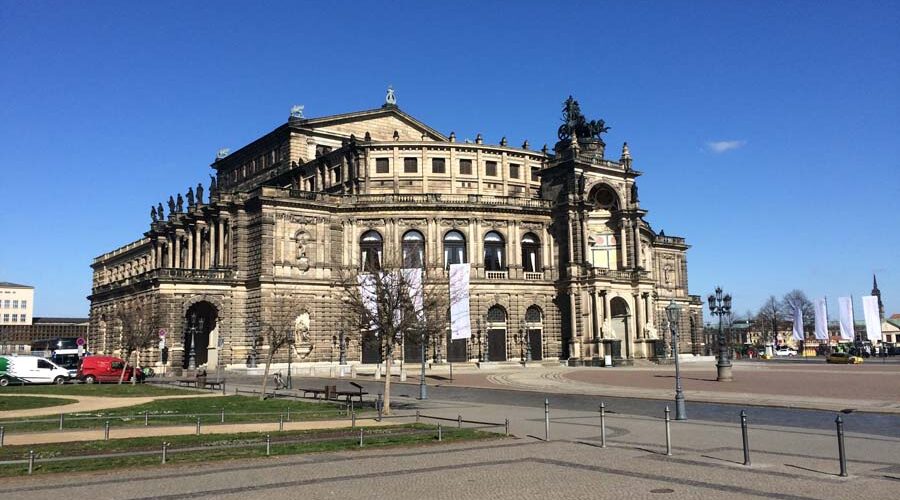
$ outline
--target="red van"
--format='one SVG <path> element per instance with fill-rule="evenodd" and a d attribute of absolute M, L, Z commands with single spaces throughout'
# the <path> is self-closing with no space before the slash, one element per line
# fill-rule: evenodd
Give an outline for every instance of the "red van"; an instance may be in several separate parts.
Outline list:
<path fill-rule="evenodd" d="M 85 356 L 78 369 L 76 377 L 77 379 L 89 384 L 107 382 L 119 382 L 125 363 L 121 358 L 110 356 Z M 136 372 L 137 382 L 143 381 L 143 373 L 139 368 L 135 370 L 131 365 L 125 371 L 124 380 L 129 382 Z"/>

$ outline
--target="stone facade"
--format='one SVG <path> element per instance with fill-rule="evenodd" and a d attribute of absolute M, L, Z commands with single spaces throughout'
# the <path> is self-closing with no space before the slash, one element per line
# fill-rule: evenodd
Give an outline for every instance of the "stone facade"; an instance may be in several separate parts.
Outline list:
<path fill-rule="evenodd" d="M 341 301 L 336 283 L 340 276 L 364 270 L 367 261 L 402 255 L 407 244 L 416 245 L 430 280 L 447 280 L 447 264 L 456 259 L 471 263 L 471 323 L 501 334 L 501 344 L 491 361 L 518 360 L 523 354 L 523 338 L 532 339 L 534 358 L 596 364 L 608 353 L 623 361 L 656 357 L 663 350 L 665 307 L 671 299 L 682 305 L 680 352 L 701 352 L 702 308 L 698 297 L 689 295 L 685 239 L 656 233 L 645 220 L 635 183 L 641 173 L 633 169 L 626 145 L 618 162 L 603 158 L 604 144 L 598 137 L 560 141 L 552 151 L 509 146 L 504 137 L 497 145 L 484 144 L 480 134 L 474 143 L 456 141 L 455 134 L 442 135 L 391 104 L 375 110 L 311 119 L 297 117 L 230 155 L 220 154 L 212 166 L 216 173 L 207 198 L 190 192 L 186 208 L 171 200 L 168 216 L 154 208 L 152 224 L 141 239 L 94 259 L 90 344 L 94 352 L 116 352 L 115 307 L 130 303 L 154 304 L 162 314 L 170 366 L 186 366 L 185 344 L 194 346 L 197 363 L 243 365 L 253 354 L 265 352 L 259 325 L 279 294 L 302 299 L 297 315 L 308 325 L 308 337 L 296 346 L 295 362 L 336 362 Z M 478 359 L 480 336 L 476 334 L 465 345 L 442 343 L 443 358 L 458 362 Z M 350 335 L 348 360 L 364 361 L 359 340 Z M 146 353 L 148 361 L 160 359 L 155 348 Z"/>

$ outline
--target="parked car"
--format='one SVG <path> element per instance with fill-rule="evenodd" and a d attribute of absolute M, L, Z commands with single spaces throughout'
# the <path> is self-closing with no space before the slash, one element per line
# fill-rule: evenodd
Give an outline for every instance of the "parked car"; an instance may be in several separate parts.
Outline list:
<path fill-rule="evenodd" d="M 20 356 L 16 355 L 12 356 L 5 355 L 0 357 L 0 386 L 6 386 L 11 383 L 16 384 L 34 384 L 49 383 L 62 384 L 70 379 L 69 371 L 46 359 L 36 356 L 24 355 Z"/>
<path fill-rule="evenodd" d="M 112 356 L 85 356 L 79 366 L 76 377 L 77 379 L 89 384 L 107 382 L 118 382 L 122 376 L 123 369 L 125 372 L 123 380 L 127 381 L 131 381 L 132 377 L 136 377 L 137 381 L 142 381 L 144 377 L 142 371 L 138 368 L 136 369 L 130 366 L 126 369 L 124 360 L 120 358 Z"/>
<path fill-rule="evenodd" d="M 783 347 L 785 348 L 779 348 L 774 351 L 776 357 L 787 356 L 796 356 L 798 352 L 794 350 L 789 348 Z"/>
<path fill-rule="evenodd" d="M 836 352 L 829 355 L 826 359 L 826 363 L 843 364 L 859 364 L 863 363 L 863 358 L 856 356 L 843 352 Z"/>

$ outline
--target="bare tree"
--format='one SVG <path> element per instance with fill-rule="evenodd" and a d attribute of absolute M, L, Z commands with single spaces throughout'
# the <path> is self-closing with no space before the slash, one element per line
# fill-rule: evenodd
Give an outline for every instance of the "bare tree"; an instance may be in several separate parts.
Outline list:
<path fill-rule="evenodd" d="M 778 330 L 778 323 L 784 319 L 783 308 L 781 304 L 774 296 L 770 296 L 756 314 L 756 321 L 762 335 L 763 344 L 765 345 L 777 338 Z"/>
<path fill-rule="evenodd" d="M 116 309 L 114 314 L 119 323 L 121 329 L 120 348 L 125 362 L 118 384 L 122 383 L 132 355 L 137 355 L 142 350 L 151 346 L 158 338 L 158 332 L 163 323 L 159 308 L 155 301 L 140 301 L 119 305 Z M 136 383 L 136 372 L 132 377 L 132 384 Z M 136 367 L 137 363 L 132 364 Z"/>
<path fill-rule="evenodd" d="M 343 293 L 342 324 L 347 325 L 351 331 L 360 332 L 359 345 L 362 346 L 366 339 L 377 342 L 384 361 L 385 370 L 383 409 L 384 414 L 391 414 L 391 370 L 397 349 L 406 341 L 429 343 L 430 338 L 441 338 L 447 327 L 447 309 L 451 301 L 446 281 L 442 283 L 420 269 L 402 269 L 398 266 L 381 266 L 378 270 L 358 274 L 354 271 L 347 270 L 338 285 Z"/>
<path fill-rule="evenodd" d="M 289 293 L 285 294 L 275 295 L 269 305 L 264 307 L 260 326 L 262 338 L 266 345 L 267 349 L 264 374 L 262 381 L 260 399 L 265 399 L 269 375 L 272 363 L 279 351 L 285 347 L 293 349 L 298 337 L 306 338 L 308 330 L 308 325 L 304 325 L 300 319 L 303 309 L 303 304 Z"/>
<path fill-rule="evenodd" d="M 815 312 L 814 305 L 807 297 L 803 291 L 796 289 L 787 293 L 783 298 L 781 303 L 783 311 L 782 313 L 784 318 L 793 318 L 793 308 L 798 307 L 800 308 L 805 332 L 811 332 L 814 328 L 814 324 Z"/>

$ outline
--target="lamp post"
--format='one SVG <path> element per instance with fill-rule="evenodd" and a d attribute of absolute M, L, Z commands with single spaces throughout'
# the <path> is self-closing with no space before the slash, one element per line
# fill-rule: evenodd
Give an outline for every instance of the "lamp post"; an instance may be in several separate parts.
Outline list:
<path fill-rule="evenodd" d="M 680 365 L 678 353 L 678 325 L 680 317 L 680 307 L 672 300 L 666 308 L 666 313 L 672 338 L 673 345 L 675 346 L 675 379 L 676 383 L 675 390 L 675 420 L 687 420 L 685 405 L 685 400 L 681 381 L 680 370 Z"/>
<path fill-rule="evenodd" d="M 524 332 L 525 352 L 525 359 L 526 363 L 532 361 L 532 357 L 530 341 L 530 332 L 527 322 L 523 319 L 522 323 L 522 327 Z"/>
<path fill-rule="evenodd" d="M 343 330 L 341 330 L 338 337 L 339 347 L 339 365 L 346 365 L 347 363 L 346 357 L 347 353 L 347 345 L 349 341 L 349 338 L 345 337 Z"/>
<path fill-rule="evenodd" d="M 419 390 L 419 399 L 424 400 L 428 399 L 427 392 L 427 387 L 425 378 L 426 374 L 426 344 L 427 340 L 424 330 L 420 335 L 421 368 Z"/>
<path fill-rule="evenodd" d="M 732 298 L 730 294 L 723 294 L 721 287 L 717 287 L 714 294 L 708 295 L 708 301 L 711 313 L 719 318 L 718 333 L 718 345 L 719 349 L 718 358 L 716 365 L 717 369 L 717 381 L 732 381 L 732 364 L 728 355 L 726 341 L 723 330 L 723 320 L 726 315 L 730 314 L 732 306 Z"/>
<path fill-rule="evenodd" d="M 486 330 L 483 329 L 482 324 L 482 318 L 477 318 L 477 324 L 479 340 L 479 361 L 483 363 L 487 360 L 487 355 L 486 350 L 484 345 L 486 336 Z"/>
<path fill-rule="evenodd" d="M 295 333 L 292 329 L 289 334 L 288 341 L 288 370 L 286 382 L 287 389 L 292 389 L 292 359 L 295 341 Z"/>

